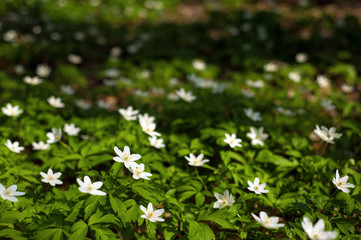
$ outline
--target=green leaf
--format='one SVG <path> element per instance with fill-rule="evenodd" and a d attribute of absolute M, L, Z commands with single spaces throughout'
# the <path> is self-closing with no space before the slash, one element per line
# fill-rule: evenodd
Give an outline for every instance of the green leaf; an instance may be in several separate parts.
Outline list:
<path fill-rule="evenodd" d="M 14 229 L 4 229 L 0 231 L 0 237 L 6 237 L 11 238 L 15 240 L 27 240 L 27 238 L 23 237 L 22 236 L 22 232 Z"/>
<path fill-rule="evenodd" d="M 85 201 L 86 200 L 82 200 L 78 202 L 73 208 L 73 210 L 70 215 L 66 218 L 65 217 L 65 221 L 71 222 L 73 223 L 75 221 L 79 214 L 79 212 L 81 208 Z"/>
<path fill-rule="evenodd" d="M 201 222 L 191 221 L 189 225 L 189 238 L 192 240 L 210 240 L 215 239 L 215 236 L 212 230 L 207 224 Z"/>
<path fill-rule="evenodd" d="M 98 204 L 99 200 L 99 196 L 98 196 L 85 208 L 85 212 L 84 219 L 87 219 L 92 213 L 96 211 Z"/>
<path fill-rule="evenodd" d="M 196 204 L 198 207 L 202 206 L 205 200 L 205 197 L 203 193 L 202 192 L 198 192 L 196 195 L 195 200 L 196 198 Z"/>
<path fill-rule="evenodd" d="M 77 222 L 72 226 L 72 229 L 71 229 L 73 233 L 70 235 L 69 240 L 76 240 L 85 239 L 86 236 L 88 232 L 88 227 L 86 223 L 82 220 L 81 220 Z"/>
<path fill-rule="evenodd" d="M 119 221 L 113 214 L 108 214 L 101 217 L 99 217 L 99 215 L 97 213 L 93 215 L 89 218 L 88 224 L 89 226 L 94 224 L 105 223 L 115 223 Z M 101 212 L 100 215 L 101 216 Z"/>
<path fill-rule="evenodd" d="M 62 233 L 62 229 L 56 228 L 46 228 L 48 229 L 41 230 L 37 232 L 37 239 L 42 239 L 46 240 L 49 239 L 53 239 L 53 237 L 60 229 L 60 233 Z"/>
<path fill-rule="evenodd" d="M 120 218 L 123 223 L 125 223 L 127 218 L 126 215 L 126 213 L 127 209 L 122 201 L 118 198 L 111 195 L 109 195 L 109 197 L 112 209 L 113 209 L 114 213 L 117 213 L 119 218 Z"/>
<path fill-rule="evenodd" d="M 227 210 L 223 209 L 219 209 L 221 210 L 216 210 L 215 212 L 211 213 L 205 211 L 201 212 L 197 219 L 199 221 L 204 220 L 211 221 L 215 222 L 224 228 L 229 229 L 234 229 L 234 225 L 228 220 L 228 218 L 230 215 L 230 214 Z"/>

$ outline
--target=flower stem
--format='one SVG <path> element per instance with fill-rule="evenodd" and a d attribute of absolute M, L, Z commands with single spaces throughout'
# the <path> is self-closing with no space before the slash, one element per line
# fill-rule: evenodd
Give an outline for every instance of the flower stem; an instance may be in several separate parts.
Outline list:
<path fill-rule="evenodd" d="M 120 166 L 118 170 L 119 171 L 117 171 L 115 179 L 112 185 L 112 189 L 113 188 L 118 178 L 121 168 Z"/>
<path fill-rule="evenodd" d="M 322 149 L 320 154 L 321 156 L 325 154 L 327 146 L 328 146 L 328 142 L 326 142 L 326 143 Z"/>
<path fill-rule="evenodd" d="M 68 144 L 67 144 L 61 140 L 59 140 L 60 143 L 66 148 L 67 148 L 68 151 L 72 153 L 75 153 L 73 151 Z"/>
<path fill-rule="evenodd" d="M 205 190 L 208 190 L 206 185 L 203 180 L 200 176 L 198 172 L 197 166 L 195 169 L 196 174 L 198 178 L 201 182 L 204 187 Z"/>
<path fill-rule="evenodd" d="M 337 190 L 338 189 L 335 189 L 332 195 L 331 195 L 326 203 L 322 209 L 321 212 L 323 212 L 329 203 L 330 201 L 334 196 Z"/>
<path fill-rule="evenodd" d="M 5 204 L 6 200 L 5 199 L 0 208 L 0 214 Z"/>

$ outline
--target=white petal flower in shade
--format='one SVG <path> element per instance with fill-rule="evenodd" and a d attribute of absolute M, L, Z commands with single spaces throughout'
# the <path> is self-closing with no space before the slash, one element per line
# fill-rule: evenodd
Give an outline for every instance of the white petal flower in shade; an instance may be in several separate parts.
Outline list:
<path fill-rule="evenodd" d="M 162 135 L 160 133 L 155 131 L 156 125 L 155 123 L 147 123 L 146 120 L 142 119 L 139 120 L 141 121 L 139 121 L 142 128 L 142 131 L 146 133 L 151 136 L 158 136 Z"/>
<path fill-rule="evenodd" d="M 19 143 L 20 142 L 16 141 L 12 143 L 11 140 L 7 140 L 7 143 L 6 141 L 5 146 L 7 146 L 12 152 L 19 153 L 24 150 L 24 147 L 20 146 L 19 147 Z"/>
<path fill-rule="evenodd" d="M 138 179 L 142 178 L 148 180 L 152 180 L 148 177 L 152 176 L 152 174 L 147 172 L 144 172 L 145 168 L 145 165 L 143 164 L 139 164 L 139 165 L 134 162 L 129 168 L 129 169 L 133 174 L 133 178 L 138 180 Z"/>
<path fill-rule="evenodd" d="M 325 126 L 321 126 L 321 129 L 317 124 L 316 126 L 316 130 L 315 128 L 314 133 L 316 133 L 318 137 L 322 139 L 324 141 L 328 143 L 334 144 L 334 139 L 339 139 L 342 135 L 343 134 L 336 133 L 336 128 L 332 127 L 329 129 L 328 130 Z"/>
<path fill-rule="evenodd" d="M 148 140 L 150 141 L 150 145 L 158 149 L 163 148 L 165 147 L 165 143 L 164 145 L 163 140 L 162 138 L 158 138 L 155 136 L 151 136 L 153 137 L 149 137 Z"/>
<path fill-rule="evenodd" d="M 164 209 L 159 209 L 154 211 L 152 203 L 149 203 L 146 209 L 143 205 L 140 205 L 140 209 L 143 211 L 144 215 L 141 215 L 141 218 L 143 218 L 147 219 L 152 222 L 156 222 L 158 221 L 163 222 L 164 220 L 164 219 L 160 217 L 164 212 Z"/>
<path fill-rule="evenodd" d="M 247 98 L 253 98 L 255 94 L 253 91 L 246 89 L 242 89 L 241 91 L 243 96 Z"/>
<path fill-rule="evenodd" d="M 247 132 L 247 136 L 252 139 L 252 145 L 258 145 L 263 146 L 264 144 L 264 142 L 263 141 L 268 138 L 268 134 L 264 133 L 263 132 L 264 128 L 262 127 L 258 129 L 251 127 L 250 130 L 252 132 L 248 133 Z"/>
<path fill-rule="evenodd" d="M 40 173 L 41 176 L 43 177 L 42 182 L 48 183 L 52 186 L 55 186 L 56 184 L 60 185 L 64 183 L 60 180 L 59 179 L 62 173 L 61 172 L 53 173 L 52 169 L 48 169 L 48 171 L 47 173 L 41 172 Z"/>
<path fill-rule="evenodd" d="M 237 138 L 235 133 L 233 133 L 230 135 L 226 133 L 226 135 L 225 133 L 226 139 L 224 139 L 224 142 L 228 144 L 232 148 L 238 147 L 242 147 L 242 145 L 240 144 L 242 141 L 241 139 Z"/>
<path fill-rule="evenodd" d="M 259 217 L 256 215 L 252 213 L 251 214 L 256 221 L 260 223 L 260 224 L 266 228 L 271 229 L 276 229 L 280 227 L 284 227 L 285 225 L 286 224 L 279 223 L 279 217 L 268 217 L 267 213 L 263 211 L 260 211 L 259 216 Z"/>
<path fill-rule="evenodd" d="M 70 123 L 72 124 L 65 124 L 64 127 L 64 132 L 65 132 L 70 136 L 77 136 L 79 133 L 81 129 L 77 127 L 76 127 L 74 123 Z"/>
<path fill-rule="evenodd" d="M 131 166 L 137 164 L 134 162 L 138 160 L 142 157 L 141 156 L 140 154 L 131 154 L 128 146 L 125 146 L 123 151 L 121 151 L 116 145 L 114 148 L 115 153 L 119 156 L 115 157 L 113 157 L 113 160 L 117 162 L 123 162 L 125 166 L 125 167 L 129 169 Z"/>
<path fill-rule="evenodd" d="M 332 181 L 336 186 L 336 187 L 346 193 L 348 193 L 351 191 L 347 188 L 353 188 L 356 186 L 350 183 L 347 183 L 348 177 L 347 175 L 341 178 L 340 177 L 339 172 L 340 171 L 336 170 L 336 174 L 335 179 L 334 177 Z"/>
<path fill-rule="evenodd" d="M 258 80 L 254 81 L 250 80 L 246 80 L 246 84 L 250 87 L 257 88 L 263 88 L 265 84 L 264 83 L 262 80 Z"/>
<path fill-rule="evenodd" d="M 43 77 L 45 78 L 49 76 L 51 72 L 51 67 L 47 66 L 49 65 L 43 64 L 39 64 L 41 65 L 38 65 L 36 69 L 36 73 L 39 77 Z"/>
<path fill-rule="evenodd" d="M 187 92 L 183 89 L 185 88 L 180 88 L 182 89 L 176 90 L 176 94 L 183 100 L 187 102 L 191 102 L 195 100 L 196 98 L 192 93 L 191 91 Z"/>
<path fill-rule="evenodd" d="M 56 128 L 52 128 L 52 132 L 48 132 L 46 135 L 48 138 L 47 143 L 51 144 L 56 142 L 60 141 L 60 140 L 62 136 L 62 132 L 61 128 L 57 129 Z"/>
<path fill-rule="evenodd" d="M 74 64 L 80 64 L 82 62 L 82 58 L 78 55 L 74 54 L 69 54 L 68 57 L 68 61 Z"/>
<path fill-rule="evenodd" d="M 118 110 L 119 112 L 126 120 L 130 121 L 135 120 L 137 119 L 137 115 L 139 112 L 138 110 L 134 110 L 132 106 L 130 106 L 126 109 L 123 109 L 121 108 Z"/>
<path fill-rule="evenodd" d="M 45 150 L 49 148 L 50 146 L 49 144 L 45 143 L 42 141 L 38 142 L 40 143 L 33 142 L 32 144 L 33 148 L 33 150 Z"/>
<path fill-rule="evenodd" d="M 53 96 L 52 96 L 47 99 L 49 104 L 53 107 L 56 108 L 63 108 L 65 106 L 61 99 L 62 98 L 57 98 Z"/>
<path fill-rule="evenodd" d="M 80 192 L 84 193 L 88 193 L 92 195 L 98 195 L 102 196 L 107 194 L 106 193 L 102 191 L 98 190 L 104 184 L 100 181 L 92 183 L 89 177 L 88 176 L 84 176 L 84 182 L 77 178 L 77 181 L 80 186 L 79 188 L 78 188 Z"/>
<path fill-rule="evenodd" d="M 144 115 L 140 114 L 138 116 L 139 122 L 144 122 L 146 124 L 151 124 L 155 123 L 155 117 L 147 115 L 149 114 L 148 113 L 142 114 Z"/>
<path fill-rule="evenodd" d="M 264 67 L 264 70 L 268 72 L 274 72 L 278 70 L 278 65 L 275 64 L 275 63 L 269 62 L 271 63 L 267 63 Z"/>
<path fill-rule="evenodd" d="M 345 93 L 349 93 L 353 92 L 355 88 L 353 87 L 355 86 L 345 83 L 344 82 L 341 86 L 341 90 Z"/>
<path fill-rule="evenodd" d="M 299 53 L 295 56 L 296 62 L 301 63 L 303 63 L 307 61 L 308 59 L 308 55 L 305 53 Z"/>
<path fill-rule="evenodd" d="M 192 166 L 201 166 L 205 163 L 210 161 L 207 159 L 203 160 L 204 154 L 202 153 L 197 156 L 197 157 L 193 154 L 192 153 L 188 156 L 185 156 L 186 160 L 190 163 L 187 163 Z"/>
<path fill-rule="evenodd" d="M 87 110 L 91 108 L 92 105 L 90 105 L 92 104 L 83 99 L 79 99 L 75 101 L 75 105 L 79 108 L 83 110 Z"/>
<path fill-rule="evenodd" d="M 23 110 L 19 108 L 20 107 L 16 105 L 12 106 L 9 102 L 8 104 L 7 102 L 6 107 L 2 107 L 2 109 L 1 109 L 3 113 L 4 114 L 8 116 L 11 116 L 16 117 L 20 115 L 23 111 Z"/>
<path fill-rule="evenodd" d="M 216 196 L 217 201 L 214 203 L 213 208 L 222 208 L 224 207 L 233 205 L 233 204 L 235 201 L 231 193 L 230 195 L 229 192 L 227 189 L 224 191 L 224 195 L 222 195 L 218 193 L 214 193 L 215 198 Z"/>
<path fill-rule="evenodd" d="M 333 104 L 331 100 L 323 99 L 322 100 L 320 103 L 320 104 L 324 110 L 328 111 L 332 111 L 336 109 L 336 108 Z"/>
<path fill-rule="evenodd" d="M 103 109 L 107 109 L 107 110 L 111 108 L 111 104 L 101 99 L 97 101 L 97 105 L 98 107 Z"/>
<path fill-rule="evenodd" d="M 34 85 L 34 86 L 39 84 L 43 82 L 43 80 L 36 76 L 35 77 L 25 76 L 23 80 L 26 83 L 30 85 Z"/>
<path fill-rule="evenodd" d="M 248 180 L 247 182 L 249 186 L 248 189 L 251 191 L 255 192 L 256 194 L 260 194 L 269 192 L 269 190 L 265 190 L 266 184 L 267 183 L 262 183 L 261 185 L 258 177 L 257 177 L 255 178 L 253 184 L 252 182 Z"/>
<path fill-rule="evenodd" d="M 196 60 L 193 60 L 192 64 L 195 69 L 201 71 L 203 71 L 207 66 L 204 61 L 203 61 L 199 59 L 194 59 Z"/>
<path fill-rule="evenodd" d="M 291 80 L 296 83 L 300 82 L 301 78 L 301 74 L 299 72 L 293 71 L 295 72 L 290 72 L 288 75 L 288 76 L 290 79 Z"/>
<path fill-rule="evenodd" d="M 244 111 L 247 117 L 254 121 L 262 121 L 262 119 L 259 112 L 255 112 L 252 108 L 248 108 L 244 109 Z"/>
<path fill-rule="evenodd" d="M 318 75 L 316 79 L 316 80 L 318 84 L 321 88 L 325 88 L 330 86 L 330 80 L 326 77 L 323 75 Z"/>
<path fill-rule="evenodd" d="M 68 95 L 74 95 L 75 92 L 73 88 L 69 85 L 61 85 L 60 88 L 62 92 Z"/>
<path fill-rule="evenodd" d="M 26 194 L 23 192 L 19 192 L 17 191 L 17 187 L 16 185 L 12 185 L 8 188 L 6 189 L 0 182 L 0 195 L 4 200 L 8 200 L 12 202 L 18 202 L 17 196 L 21 196 Z"/>
<path fill-rule="evenodd" d="M 305 217 L 304 217 L 301 223 L 302 226 L 304 230 L 308 236 L 311 240 L 332 240 L 336 238 L 338 234 L 336 231 L 325 231 L 325 224 L 323 220 L 324 219 L 319 219 L 319 220 L 313 227 L 313 225 L 309 218 Z"/>

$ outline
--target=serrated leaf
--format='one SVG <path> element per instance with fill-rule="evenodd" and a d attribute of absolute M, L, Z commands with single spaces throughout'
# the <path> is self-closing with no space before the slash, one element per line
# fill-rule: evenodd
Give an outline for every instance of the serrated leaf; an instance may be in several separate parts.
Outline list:
<path fill-rule="evenodd" d="M 190 239 L 199 240 L 211 240 L 215 239 L 215 236 L 212 230 L 207 224 L 201 222 L 192 221 L 189 225 L 189 237 Z"/>
<path fill-rule="evenodd" d="M 86 223 L 82 220 L 81 220 L 77 222 L 72 226 L 72 232 L 74 232 L 70 235 L 69 240 L 76 240 L 85 239 L 86 236 L 88 232 L 88 227 Z"/>

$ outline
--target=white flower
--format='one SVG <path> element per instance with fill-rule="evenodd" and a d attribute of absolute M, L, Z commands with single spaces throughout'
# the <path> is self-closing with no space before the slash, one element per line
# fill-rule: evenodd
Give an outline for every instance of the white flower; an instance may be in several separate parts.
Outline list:
<path fill-rule="evenodd" d="M 152 174 L 147 172 L 144 172 L 145 167 L 144 164 L 139 164 L 139 165 L 135 163 L 129 167 L 129 169 L 133 174 L 133 178 L 138 180 L 138 179 L 142 178 L 148 180 L 152 180 L 148 177 L 152 176 Z"/>
<path fill-rule="evenodd" d="M 244 97 L 249 98 L 253 98 L 255 94 L 254 92 L 247 89 L 242 89 L 241 92 Z"/>
<path fill-rule="evenodd" d="M 242 140 L 237 138 L 235 133 L 232 133 L 232 135 L 230 135 L 226 133 L 226 135 L 225 133 L 226 139 L 224 139 L 224 142 L 230 145 L 231 148 L 237 147 L 241 147 L 243 146 L 239 143 L 243 141 Z"/>
<path fill-rule="evenodd" d="M 308 236 L 311 240 L 331 240 L 336 238 L 338 234 L 336 231 L 324 231 L 325 225 L 323 219 L 319 219 L 319 221 L 313 226 L 312 222 L 306 217 L 304 217 L 301 223 L 302 226 L 304 230 Z"/>
<path fill-rule="evenodd" d="M 8 30 L 8 31 L 4 33 L 3 37 L 4 41 L 9 42 L 17 42 L 18 35 L 17 31 L 13 30 Z"/>
<path fill-rule="evenodd" d="M 320 104 L 326 111 L 331 111 L 335 110 L 336 107 L 333 104 L 331 100 L 323 99 L 322 100 Z"/>
<path fill-rule="evenodd" d="M 341 90 L 345 93 L 350 93 L 354 91 L 354 86 L 350 85 L 346 83 L 343 83 L 341 86 Z"/>
<path fill-rule="evenodd" d="M 196 158 L 195 155 L 191 153 L 189 156 L 190 157 L 186 156 L 185 155 L 186 161 L 187 159 L 189 163 L 188 164 L 192 166 L 201 166 L 205 163 L 210 161 L 207 159 L 203 159 L 204 155 L 203 153 L 199 154 Z"/>
<path fill-rule="evenodd" d="M 146 113 L 143 115 L 139 114 L 138 116 L 139 122 L 143 121 L 144 122 L 147 124 L 150 124 L 155 123 L 155 117 L 147 115 L 149 114 L 147 113 Z"/>
<path fill-rule="evenodd" d="M 21 75 L 25 73 L 25 69 L 23 65 L 19 64 L 20 65 L 16 65 L 14 68 L 14 71 L 17 75 Z"/>
<path fill-rule="evenodd" d="M 69 54 L 68 57 L 68 61 L 74 64 L 80 64 L 82 62 L 82 58 L 78 55 L 74 54 Z"/>
<path fill-rule="evenodd" d="M 225 190 L 224 193 L 224 195 L 222 195 L 218 193 L 214 193 L 215 198 L 216 196 L 217 201 L 214 203 L 213 208 L 224 208 L 224 207 L 233 205 L 233 204 L 235 201 L 231 193 L 230 195 L 228 190 Z"/>
<path fill-rule="evenodd" d="M 97 101 L 97 106 L 100 108 L 105 109 L 109 109 L 111 106 L 109 103 L 101 99 Z"/>
<path fill-rule="evenodd" d="M 52 96 L 46 100 L 48 101 L 48 102 L 52 107 L 57 108 L 62 108 L 64 107 L 64 103 L 62 103 L 61 98 L 57 98 L 53 96 Z"/>
<path fill-rule="evenodd" d="M 106 77 L 111 78 L 115 78 L 119 77 L 120 73 L 118 69 L 114 68 L 109 68 L 111 69 L 107 69 L 105 72 Z"/>
<path fill-rule="evenodd" d="M 151 136 L 160 136 L 161 134 L 155 131 L 156 125 L 155 123 L 149 123 L 145 122 L 148 120 L 144 119 L 140 119 L 140 121 L 139 121 L 142 128 L 142 131 L 146 133 Z"/>
<path fill-rule="evenodd" d="M 194 59 L 196 60 L 193 60 L 192 64 L 195 69 L 201 71 L 202 71 L 207 67 L 204 61 L 198 59 Z"/>
<path fill-rule="evenodd" d="M 65 132 L 70 136 L 77 136 L 79 133 L 81 129 L 76 127 L 74 123 L 70 123 L 72 124 L 65 124 L 64 127 L 64 132 Z"/>
<path fill-rule="evenodd" d="M 114 148 L 115 153 L 119 156 L 115 157 L 113 157 L 113 160 L 117 162 L 123 162 L 125 166 L 125 167 L 129 169 L 133 164 L 137 164 L 134 162 L 138 160 L 142 157 L 141 156 L 140 154 L 130 154 L 130 150 L 128 146 L 125 146 L 123 152 L 116 146 Z"/>
<path fill-rule="evenodd" d="M 51 72 L 51 68 L 47 65 L 45 64 L 41 64 L 37 66 L 36 70 L 36 74 L 40 77 L 46 77 L 44 78 L 48 77 Z"/>
<path fill-rule="evenodd" d="M 153 137 L 149 137 L 148 140 L 150 141 L 150 145 L 158 149 L 163 148 L 165 147 L 165 143 L 164 145 L 163 140 L 162 138 L 158 138 L 155 136 L 151 136 Z"/>
<path fill-rule="evenodd" d="M 34 85 L 34 86 L 39 84 L 42 83 L 43 80 L 36 76 L 35 77 L 25 76 L 23 80 L 26 83 L 30 85 Z"/>
<path fill-rule="evenodd" d="M 263 189 L 266 187 L 266 183 L 264 183 L 260 184 L 259 178 L 257 176 L 254 180 L 254 183 L 252 183 L 252 182 L 248 180 L 247 182 L 249 186 L 248 189 L 251 191 L 255 192 L 257 194 L 266 193 L 270 191 L 268 190 Z"/>
<path fill-rule="evenodd" d="M 252 108 L 246 108 L 248 109 L 244 109 L 244 111 L 247 117 L 249 117 L 251 120 L 256 121 L 262 121 L 262 117 L 261 117 L 259 112 L 254 112 Z"/>
<path fill-rule="evenodd" d="M 267 213 L 263 211 L 260 211 L 259 216 L 259 217 L 252 213 L 251 214 L 256 221 L 260 223 L 260 224 L 266 228 L 271 229 L 276 229 L 280 227 L 284 227 L 285 225 L 286 224 L 279 223 L 279 217 L 268 217 Z"/>
<path fill-rule="evenodd" d="M 61 139 L 62 135 L 62 131 L 61 128 L 57 129 L 56 128 L 52 128 L 52 132 L 48 132 L 46 135 L 48 138 L 47 143 L 51 144 L 57 142 Z"/>
<path fill-rule="evenodd" d="M 323 75 L 318 75 L 316 79 L 316 80 L 318 84 L 321 88 L 325 88 L 329 86 L 330 84 L 330 80 L 326 77 Z"/>
<path fill-rule="evenodd" d="M 292 111 L 287 109 L 282 108 L 284 107 L 279 106 L 278 108 L 277 106 L 277 111 L 282 114 L 286 116 L 293 116 L 296 114 Z"/>
<path fill-rule="evenodd" d="M 137 110 L 133 110 L 133 108 L 134 107 L 130 106 L 126 109 L 123 109 L 121 108 L 118 110 L 121 115 L 127 120 L 129 121 L 134 120 L 138 119 L 136 115 L 140 112 Z"/>
<path fill-rule="evenodd" d="M 307 61 L 308 59 L 308 55 L 305 53 L 298 53 L 295 58 L 298 63 L 303 63 Z"/>
<path fill-rule="evenodd" d="M 113 47 L 110 51 L 110 53 L 111 57 L 116 58 L 120 56 L 122 52 L 122 49 L 118 47 Z"/>
<path fill-rule="evenodd" d="M 79 188 L 78 188 L 80 192 L 84 193 L 88 193 L 92 195 L 98 195 L 102 196 L 107 194 L 106 193 L 102 191 L 98 190 L 104 184 L 100 181 L 92 183 L 89 177 L 88 176 L 84 176 L 84 182 L 77 178 L 77 181 L 80 186 Z"/>
<path fill-rule="evenodd" d="M 0 182 L 0 195 L 4 200 L 8 200 L 12 202 L 18 202 L 18 198 L 17 200 L 16 196 L 21 196 L 26 194 L 23 192 L 17 192 L 17 187 L 16 185 L 12 185 L 8 188 L 6 189 Z"/>
<path fill-rule="evenodd" d="M 353 188 L 356 186 L 350 183 L 347 183 L 348 177 L 347 175 L 341 178 L 340 178 L 338 169 L 337 171 L 336 169 L 336 176 L 332 181 L 336 186 L 339 189 L 346 193 L 349 193 L 350 191 L 350 190 L 346 188 Z"/>
<path fill-rule="evenodd" d="M 87 110 L 91 108 L 91 104 L 87 102 L 87 101 L 83 99 L 80 99 L 75 101 L 75 105 L 79 108 L 83 110 Z"/>
<path fill-rule="evenodd" d="M 168 94 L 167 98 L 172 101 L 176 101 L 179 100 L 179 96 L 174 92 L 172 92 Z"/>
<path fill-rule="evenodd" d="M 49 148 L 50 146 L 49 144 L 45 143 L 42 141 L 38 142 L 40 143 L 33 142 L 32 144 L 33 148 L 33 150 L 45 150 Z"/>
<path fill-rule="evenodd" d="M 146 208 L 142 205 L 140 205 L 140 209 L 144 212 L 144 215 L 141 215 L 141 218 L 143 218 L 147 219 L 152 222 L 154 222 L 158 221 L 162 222 L 165 220 L 162 218 L 160 218 L 160 214 L 161 216 L 164 212 L 164 209 L 159 209 L 154 211 L 152 203 L 149 203 L 147 208 Z"/>
<path fill-rule="evenodd" d="M 7 140 L 7 142 L 5 144 L 12 152 L 19 153 L 24 150 L 24 147 L 20 146 L 19 147 L 19 142 L 17 141 L 13 142 L 13 143 L 9 140 Z"/>
<path fill-rule="evenodd" d="M 332 140 L 340 138 L 342 135 L 343 134 L 336 133 L 336 128 L 332 127 L 328 130 L 325 126 L 321 126 L 321 130 L 320 128 L 317 124 L 316 127 L 316 128 L 314 131 L 317 135 L 319 137 L 324 141 L 328 143 L 334 144 L 334 141 Z"/>
<path fill-rule="evenodd" d="M 62 92 L 68 95 L 74 95 L 75 92 L 73 88 L 69 85 L 61 85 L 60 89 L 61 89 Z"/>
<path fill-rule="evenodd" d="M 290 79 L 291 80 L 296 83 L 300 82 L 301 78 L 301 74 L 298 72 L 290 72 L 288 76 Z"/>
<path fill-rule="evenodd" d="M 246 83 L 249 87 L 258 88 L 263 88 L 265 84 L 264 83 L 262 80 L 253 81 L 251 80 L 247 80 Z"/>
<path fill-rule="evenodd" d="M 7 103 L 6 106 L 1 109 L 3 113 L 4 114 L 8 116 L 12 116 L 16 117 L 20 115 L 23 111 L 23 110 L 19 108 L 20 107 L 16 105 L 14 106 L 13 106 L 9 103 Z"/>
<path fill-rule="evenodd" d="M 185 88 L 180 88 L 182 89 L 176 90 L 176 94 L 182 99 L 185 101 L 190 102 L 194 101 L 196 98 L 192 93 L 191 91 L 187 92 L 183 89 Z"/>
<path fill-rule="evenodd" d="M 42 182 L 48 183 L 52 186 L 55 186 L 56 184 L 60 185 L 64 183 L 62 181 L 58 179 L 61 175 L 62 174 L 61 172 L 55 173 L 53 173 L 52 169 L 48 169 L 48 170 L 47 174 L 43 172 L 40 172 L 40 175 L 43 177 Z"/>
<path fill-rule="evenodd" d="M 268 63 L 264 66 L 264 70 L 268 72 L 274 72 L 278 70 L 278 66 L 274 63 Z"/>
<path fill-rule="evenodd" d="M 263 133 L 264 128 L 262 127 L 261 127 L 258 129 L 251 127 L 250 130 L 252 132 L 248 133 L 247 132 L 247 136 L 252 139 L 252 145 L 259 145 L 263 146 L 264 144 L 263 140 L 267 139 L 268 138 L 268 134 Z"/>

